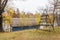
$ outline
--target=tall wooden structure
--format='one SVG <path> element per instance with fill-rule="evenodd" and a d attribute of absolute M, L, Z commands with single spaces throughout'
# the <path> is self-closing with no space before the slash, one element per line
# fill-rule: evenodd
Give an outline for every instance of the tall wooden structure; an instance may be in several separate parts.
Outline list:
<path fill-rule="evenodd" d="M 51 22 L 50 18 L 49 20 L 49 15 L 48 14 L 44 14 L 44 12 L 41 16 L 40 26 L 43 26 L 48 27 L 49 26 L 53 28 L 54 31 L 53 24 Z M 50 22 L 49 23 L 49 21 L 50 21 Z"/>
<path fill-rule="evenodd" d="M 2 14 L 4 11 L 4 9 L 8 1 L 9 0 L 0 0 L 0 32 L 3 31 L 2 22 L 3 21 Z"/>

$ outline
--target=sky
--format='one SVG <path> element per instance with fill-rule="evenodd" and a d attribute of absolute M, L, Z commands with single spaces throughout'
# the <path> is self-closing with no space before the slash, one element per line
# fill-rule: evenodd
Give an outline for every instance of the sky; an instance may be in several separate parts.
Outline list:
<path fill-rule="evenodd" d="M 20 11 L 29 12 L 35 13 L 35 10 L 36 12 L 38 8 L 45 8 L 46 5 L 48 5 L 48 0 L 9 0 L 7 4 L 9 6 L 7 7 L 12 7 L 16 9 L 18 8 Z"/>

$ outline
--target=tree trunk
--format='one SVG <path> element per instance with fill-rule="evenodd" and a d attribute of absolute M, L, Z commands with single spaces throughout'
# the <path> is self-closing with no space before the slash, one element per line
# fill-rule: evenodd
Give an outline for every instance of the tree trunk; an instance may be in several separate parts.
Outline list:
<path fill-rule="evenodd" d="M 2 23 L 3 20 L 2 16 L 2 12 L 0 10 L 0 32 L 3 32 L 3 28 Z"/>

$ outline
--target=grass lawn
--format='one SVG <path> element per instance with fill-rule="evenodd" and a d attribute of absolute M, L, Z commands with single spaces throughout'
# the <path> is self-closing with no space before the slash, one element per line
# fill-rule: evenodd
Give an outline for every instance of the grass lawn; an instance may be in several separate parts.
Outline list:
<path fill-rule="evenodd" d="M 27 30 L 17 31 L 15 32 L 3 33 L 0 32 L 0 40 L 60 40 L 60 27 L 55 28 L 55 31 L 48 32 L 50 31 L 47 30 L 37 30 L 35 29 L 31 30 L 33 29 Z"/>

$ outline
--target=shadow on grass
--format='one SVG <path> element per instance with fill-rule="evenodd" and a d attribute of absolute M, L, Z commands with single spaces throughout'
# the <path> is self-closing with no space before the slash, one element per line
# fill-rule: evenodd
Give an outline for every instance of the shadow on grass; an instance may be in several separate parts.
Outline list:
<path fill-rule="evenodd" d="M 13 26 L 12 31 L 17 31 L 26 30 L 33 29 L 37 29 L 37 26 L 22 26 L 24 27 L 18 26 L 20 27 L 16 26 L 18 27 L 14 27 Z"/>

